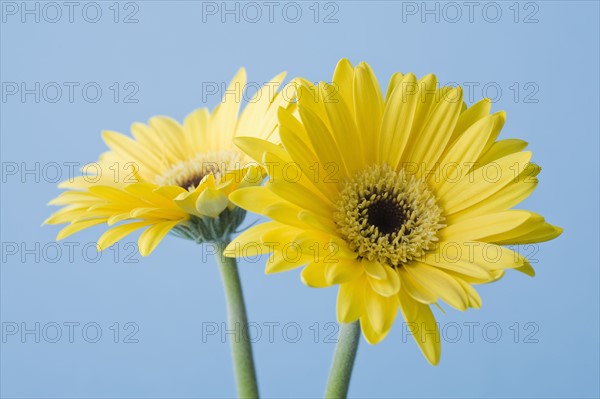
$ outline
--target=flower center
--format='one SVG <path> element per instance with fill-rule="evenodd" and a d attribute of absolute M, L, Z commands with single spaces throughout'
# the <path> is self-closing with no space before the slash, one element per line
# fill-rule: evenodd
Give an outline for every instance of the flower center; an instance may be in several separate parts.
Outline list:
<path fill-rule="evenodd" d="M 194 158 L 173 164 L 163 173 L 155 177 L 155 183 L 159 185 L 175 185 L 191 191 L 195 189 L 206 176 L 210 174 L 214 175 L 216 182 L 219 182 L 223 176 L 227 171 L 238 169 L 242 167 L 243 155 L 236 151 L 227 151 L 213 151 L 206 153 L 200 153 Z"/>
<path fill-rule="evenodd" d="M 400 266 L 421 256 L 435 245 L 438 230 L 444 226 L 441 208 L 436 204 L 436 198 L 423 180 L 407 176 L 403 170 L 396 171 L 387 165 L 373 165 L 355 175 L 345 182 L 337 201 L 334 219 L 342 236 L 359 256 L 393 266 Z"/>
<path fill-rule="evenodd" d="M 398 206 L 397 202 L 389 198 L 380 198 L 379 201 L 371 203 L 367 209 L 367 224 L 377 227 L 380 233 L 385 234 L 397 233 L 400 230 L 407 220 L 407 215 L 405 214 L 405 210 Z"/>

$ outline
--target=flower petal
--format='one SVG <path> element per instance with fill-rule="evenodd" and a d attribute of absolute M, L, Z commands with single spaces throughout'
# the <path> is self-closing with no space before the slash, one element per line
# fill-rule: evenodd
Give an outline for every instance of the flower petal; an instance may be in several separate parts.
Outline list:
<path fill-rule="evenodd" d="M 425 287 L 443 300 L 451 306 L 462 311 L 466 310 L 468 306 L 468 298 L 461 286 L 456 281 L 453 277 L 440 270 L 422 263 L 414 262 L 404 267 L 407 271 L 417 282 Z"/>
<path fill-rule="evenodd" d="M 179 221 L 170 221 L 161 222 L 154 225 L 145 230 L 140 236 L 138 241 L 139 251 L 142 256 L 148 256 L 156 247 L 168 233 L 169 231 L 179 223 Z"/>
<path fill-rule="evenodd" d="M 338 290 L 337 303 L 337 318 L 339 323 L 350 323 L 359 319 L 365 312 L 365 296 L 366 288 L 364 279 L 359 278 L 349 282 L 341 284 Z"/>
<path fill-rule="evenodd" d="M 366 309 L 368 317 L 375 332 L 379 334 L 378 340 L 383 339 L 389 331 L 396 317 L 398 310 L 398 296 L 394 295 L 389 297 L 382 296 L 372 290 L 366 289 Z"/>
<path fill-rule="evenodd" d="M 376 260 L 370 261 L 364 257 L 361 262 L 361 263 L 365 271 L 370 277 L 381 280 L 385 279 L 387 276 L 384 266 Z"/>
<path fill-rule="evenodd" d="M 339 261 L 325 264 L 325 278 L 328 284 L 331 285 L 345 283 L 356 279 L 364 272 L 358 260 L 337 260 Z"/>
<path fill-rule="evenodd" d="M 325 264 L 315 262 L 311 262 L 302 270 L 301 275 L 301 279 L 303 283 L 310 287 L 319 288 L 323 288 L 331 286 L 325 279 Z"/>
<path fill-rule="evenodd" d="M 404 319 L 411 330 L 413 337 L 424 355 L 432 365 L 437 365 L 441 355 L 441 343 L 439 331 L 437 324 L 429 305 L 422 304 L 414 300 L 406 293 L 402 290 L 399 294 L 399 300 L 400 306 Z"/>
<path fill-rule="evenodd" d="M 387 266 L 383 266 L 386 276 L 384 279 L 378 279 L 368 276 L 368 280 L 372 289 L 379 294 L 385 297 L 389 297 L 393 295 L 397 294 L 400 289 L 400 279 L 397 271 L 386 265 Z"/>

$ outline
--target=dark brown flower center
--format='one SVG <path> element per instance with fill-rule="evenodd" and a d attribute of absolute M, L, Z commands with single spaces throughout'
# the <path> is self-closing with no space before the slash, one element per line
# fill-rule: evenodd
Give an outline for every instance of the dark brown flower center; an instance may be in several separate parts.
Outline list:
<path fill-rule="evenodd" d="M 398 232 L 407 220 L 406 210 L 402 207 L 394 199 L 387 197 L 389 198 L 382 199 L 369 205 L 367 209 L 367 223 L 377 228 L 381 234 L 385 235 Z"/>

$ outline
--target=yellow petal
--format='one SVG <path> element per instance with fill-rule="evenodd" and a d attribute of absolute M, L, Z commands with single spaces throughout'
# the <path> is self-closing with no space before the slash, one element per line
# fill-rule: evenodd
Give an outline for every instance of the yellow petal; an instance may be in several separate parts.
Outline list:
<path fill-rule="evenodd" d="M 254 137 L 237 137 L 233 139 L 233 143 L 242 151 L 258 163 L 262 163 L 263 153 L 267 151 L 272 150 L 275 145 L 265 140 Z"/>
<path fill-rule="evenodd" d="M 97 196 L 108 201 L 115 203 L 123 203 L 131 205 L 138 204 L 143 206 L 145 203 L 135 196 L 130 194 L 126 191 L 115 187 L 107 186 L 93 186 L 89 188 L 90 193 L 92 193 Z"/>
<path fill-rule="evenodd" d="M 361 144 L 366 163 L 370 164 L 378 162 L 379 158 L 378 150 L 380 137 L 378 133 L 380 129 L 384 106 L 379 83 L 375 75 L 369 65 L 365 63 L 360 63 L 355 70 L 354 81 L 354 93 L 353 98 L 356 117 L 356 122 L 362 138 Z"/>
<path fill-rule="evenodd" d="M 370 277 L 381 280 L 385 279 L 387 276 L 386 270 L 382 264 L 375 260 L 371 261 L 365 258 L 361 259 L 361 263 L 365 271 Z"/>
<path fill-rule="evenodd" d="M 415 280 L 404 268 L 400 268 L 398 271 L 401 278 L 401 285 L 402 291 L 404 291 L 417 301 L 426 304 L 431 304 L 437 302 L 437 296 L 429 290 Z"/>
<path fill-rule="evenodd" d="M 516 167 L 519 170 L 524 170 L 531 159 L 531 152 L 521 152 L 504 157 L 495 162 L 493 168 L 484 167 L 474 170 L 466 175 L 460 180 L 454 183 L 448 183 L 449 188 L 445 193 L 441 202 L 448 215 L 455 213 L 487 199 L 512 182 L 519 176 L 514 171 Z"/>
<path fill-rule="evenodd" d="M 375 332 L 381 336 L 377 337 L 379 341 L 385 337 L 391 328 L 397 314 L 399 305 L 398 300 L 398 296 L 394 295 L 389 297 L 384 297 L 371 290 L 366 289 L 366 309 L 368 317 Z"/>
<path fill-rule="evenodd" d="M 481 308 L 481 299 L 479 295 L 475 289 L 467 282 L 460 278 L 456 277 L 455 279 L 461 286 L 465 292 L 468 298 L 468 306 L 477 309 Z"/>
<path fill-rule="evenodd" d="M 99 250 L 103 250 L 109 247 L 126 236 L 130 234 L 139 229 L 149 225 L 156 222 L 152 221 L 143 221 L 141 222 L 137 222 L 129 223 L 117 226 L 109 229 L 101 235 L 98 240 L 97 245 Z"/>
<path fill-rule="evenodd" d="M 520 152 L 527 147 L 528 143 L 525 141 L 518 139 L 505 139 L 493 143 L 487 151 L 477 160 L 480 165 L 485 165 L 494 161 L 501 158 L 514 153 Z"/>
<path fill-rule="evenodd" d="M 224 255 L 227 257 L 237 257 L 254 256 L 273 252 L 274 248 L 264 245 L 261 237 L 266 233 L 275 230 L 287 227 L 277 222 L 266 222 L 261 224 L 254 226 L 243 232 L 232 240 L 230 244 L 225 248 Z"/>
<path fill-rule="evenodd" d="M 468 299 L 464 291 L 454 278 L 446 273 L 435 268 L 422 263 L 413 262 L 409 265 L 405 266 L 407 272 L 420 284 L 435 294 L 451 306 L 462 311 L 466 310 L 468 306 Z"/>
<path fill-rule="evenodd" d="M 452 142 L 457 138 L 461 136 L 466 130 L 473 126 L 476 122 L 489 115 L 491 108 L 492 103 L 490 99 L 485 98 L 474 104 L 461 113 L 456 124 L 451 141 Z"/>
<path fill-rule="evenodd" d="M 507 210 L 520 203 L 524 200 L 534 191 L 537 186 L 538 182 L 537 176 L 542 169 L 533 163 L 529 163 L 525 169 L 513 180 L 505 186 L 482 201 L 475 203 L 468 207 L 447 217 L 447 221 L 451 223 L 463 220 L 488 213 L 493 213 Z"/>
<path fill-rule="evenodd" d="M 560 227 L 552 225 L 546 222 L 542 219 L 541 221 L 533 220 L 512 231 L 501 233 L 497 235 L 485 237 L 482 240 L 496 243 L 500 245 L 531 244 L 543 242 L 551 240 L 561 235 L 564 230 Z"/>
<path fill-rule="evenodd" d="M 312 229 L 315 229 L 327 232 L 337 232 L 337 225 L 329 218 L 325 218 L 312 212 L 305 210 L 301 210 L 298 214 L 298 218 L 308 226 Z"/>
<path fill-rule="evenodd" d="M 179 194 L 174 200 L 177 206 L 188 213 L 198 216 L 204 216 L 205 214 L 201 212 L 198 208 L 201 193 L 209 189 L 217 192 L 214 176 L 213 174 L 207 174 L 192 192 L 186 191 Z M 204 197 L 206 201 L 210 201 L 212 195 L 208 194 L 208 197 Z M 215 196 L 219 198 L 224 194 L 220 193 Z"/>
<path fill-rule="evenodd" d="M 346 102 L 337 92 L 336 95 L 330 97 L 328 101 L 324 101 L 325 108 L 331 129 L 330 131 L 336 143 L 339 150 L 343 155 L 345 159 L 348 172 L 351 174 L 365 167 L 363 140 L 355 123 L 354 117 L 349 108 L 353 105 L 353 102 Z M 323 96 L 327 94 L 323 89 L 322 91 Z M 371 115 L 372 119 L 375 116 Z"/>
<path fill-rule="evenodd" d="M 152 152 L 161 160 L 161 164 L 169 164 L 177 161 L 177 158 L 167 150 L 166 150 L 161 137 L 155 130 L 155 129 L 145 124 L 138 122 L 136 122 L 131 125 L 131 132 L 136 141 L 141 145 L 143 145 L 147 150 Z M 113 163 L 109 162 L 107 163 L 111 164 Z M 108 154 L 103 154 L 104 156 Z"/>
<path fill-rule="evenodd" d="M 439 88 L 437 77 L 433 74 L 428 74 L 417 81 L 419 92 L 419 101 L 415 113 L 415 117 L 413 121 L 413 125 L 411 131 L 411 140 L 409 143 L 412 147 L 415 143 L 424 127 L 431 111 L 439 102 L 442 97 L 443 99 L 443 94 L 447 92 L 447 88 Z"/>
<path fill-rule="evenodd" d="M 185 159 L 192 154 L 190 152 L 190 148 L 186 148 L 183 130 L 180 124 L 175 120 L 169 117 L 161 116 L 156 116 L 149 119 L 149 124 L 155 131 L 162 143 L 161 149 L 170 155 L 171 162 L 174 163 Z"/>
<path fill-rule="evenodd" d="M 134 196 L 139 201 L 152 204 L 153 206 L 169 209 L 178 209 L 173 202 L 173 197 L 166 195 L 170 195 L 174 193 L 174 186 L 170 186 L 171 190 L 166 188 L 161 190 L 159 186 L 145 182 L 141 182 L 139 183 L 131 184 L 125 187 L 124 191 Z"/>
<path fill-rule="evenodd" d="M 439 171 L 441 173 L 432 174 L 436 179 L 430 178 L 430 182 L 435 181 L 436 193 L 439 197 L 444 196 L 447 191 L 452 187 L 446 180 L 449 170 L 454 169 L 457 171 L 456 175 L 449 177 L 455 181 L 458 181 L 469 172 L 469 163 L 477 159 L 483 150 L 493 129 L 494 123 L 494 116 L 489 116 L 483 118 L 476 122 L 462 134 L 450 148 L 440 162 Z"/>
<path fill-rule="evenodd" d="M 262 214 L 265 209 L 270 206 L 282 202 L 282 198 L 276 195 L 265 187 L 260 186 L 258 187 L 248 187 L 239 189 L 233 192 L 229 195 L 229 199 L 238 206 L 251 212 L 255 213 Z M 299 211 L 301 208 L 297 207 Z"/>
<path fill-rule="evenodd" d="M 385 297 L 389 297 L 397 294 L 400 289 L 400 278 L 396 270 L 386 265 L 387 266 L 383 266 L 386 276 L 384 279 L 379 279 L 368 276 L 368 280 L 372 289 L 380 295 Z"/>
<path fill-rule="evenodd" d="M 374 329 L 367 315 L 366 314 L 360 317 L 360 322 L 361 330 L 366 341 L 370 344 L 374 345 L 380 342 L 386 335 L 378 332 Z"/>
<path fill-rule="evenodd" d="M 419 260 L 428 265 L 481 279 L 487 279 L 491 278 L 489 271 L 484 267 L 480 266 L 477 261 L 480 257 L 475 255 L 483 254 L 484 243 L 476 243 L 476 245 L 468 246 L 453 242 L 441 242 L 436 246 L 436 250 L 427 253 Z M 494 244 L 485 244 L 489 246 Z"/>
<path fill-rule="evenodd" d="M 487 237 L 511 231 L 524 224 L 535 215 L 531 212 L 520 210 L 508 210 L 510 211 L 499 212 L 475 217 L 451 224 L 438 232 L 439 240 L 456 242 L 467 241 L 477 241 Z"/>
<path fill-rule="evenodd" d="M 389 100 L 392 93 L 396 87 L 403 78 L 405 76 L 401 73 L 399 72 L 394 72 L 390 78 L 386 92 L 385 99 L 385 104 Z"/>
<path fill-rule="evenodd" d="M 231 148 L 231 141 L 234 135 L 243 93 L 246 85 L 246 72 L 244 68 L 240 68 L 229 84 L 227 91 L 223 93 L 222 99 L 219 105 L 214 109 L 211 120 L 211 134 L 218 146 L 217 149 L 227 149 Z"/>
<path fill-rule="evenodd" d="M 125 213 L 120 213 L 114 214 L 108 218 L 107 223 L 108 226 L 111 226 L 122 221 L 126 220 L 131 219 L 131 212 L 123 212 Z"/>
<path fill-rule="evenodd" d="M 73 234 L 82 230 L 105 222 L 107 218 L 100 218 L 96 219 L 93 219 L 76 222 L 68 225 L 61 229 L 58 234 L 56 239 L 61 240 Z"/>
<path fill-rule="evenodd" d="M 337 188 L 335 182 L 336 178 L 331 176 L 332 172 L 335 172 L 336 166 L 319 161 L 316 155 L 310 146 L 310 143 L 305 136 L 296 132 L 303 129 L 299 122 L 286 110 L 280 109 L 280 118 L 281 124 L 280 133 L 282 142 L 292 158 L 305 176 L 309 177 L 309 181 L 326 197 L 333 197 L 337 192 Z"/>
<path fill-rule="evenodd" d="M 432 168 L 446 148 L 450 140 L 453 129 L 460 114 L 460 109 L 462 102 L 462 90 L 458 87 L 448 91 L 447 95 L 439 102 L 431 112 L 428 117 L 421 132 L 419 132 L 418 140 L 415 141 L 412 150 L 405 160 L 413 163 L 419 166 L 424 165 L 425 169 L 421 167 L 419 172 L 423 173 Z"/>
<path fill-rule="evenodd" d="M 413 336 L 420 349 L 427 359 L 432 365 L 437 365 L 441 355 L 441 346 L 439 330 L 435 319 L 429 305 L 422 304 L 411 298 L 408 294 L 401 290 L 399 297 L 400 308 L 409 329 L 413 332 Z"/>
<path fill-rule="evenodd" d="M 307 263 L 312 259 L 310 255 L 304 254 L 300 248 L 294 246 L 290 246 L 282 250 L 282 252 L 277 251 L 273 252 L 269 258 L 265 270 L 266 274 L 278 273 L 295 269 Z"/>
<path fill-rule="evenodd" d="M 531 277 L 534 277 L 535 275 L 535 271 L 529 262 L 524 262 L 526 263 L 522 266 L 514 269 L 516 270 L 527 275 Z"/>
<path fill-rule="evenodd" d="M 300 102 L 299 112 L 313 148 L 319 160 L 323 163 L 329 163 L 340 169 L 333 177 L 339 180 L 348 176 L 348 170 L 346 166 L 345 159 L 326 124 L 319 117 L 313 110 L 308 107 L 303 107 Z"/>
<path fill-rule="evenodd" d="M 42 224 L 59 224 L 71 222 L 82 216 L 85 216 L 86 212 L 87 206 L 80 206 L 82 205 L 74 205 L 67 206 L 55 212 L 48 218 Z"/>
<path fill-rule="evenodd" d="M 471 269 L 475 266 L 485 269 L 488 273 L 493 270 L 512 268 L 516 268 L 524 265 L 526 261 L 523 256 L 507 248 L 490 243 L 471 241 L 472 242 L 452 243 L 441 243 L 440 246 L 446 247 L 441 250 L 444 255 L 442 257 L 444 263 L 457 263 L 468 262 Z M 463 274 L 478 278 L 485 278 L 485 275 L 477 275 L 474 273 L 467 273 L 466 270 Z M 430 264 L 434 263 L 430 258 L 434 257 L 438 254 L 433 254 L 425 257 L 425 262 Z"/>
<path fill-rule="evenodd" d="M 416 78 L 412 73 L 404 76 L 402 80 L 397 83 L 386 103 L 381 124 L 379 154 L 380 160 L 386 162 L 392 166 L 397 165 L 402 157 L 406 147 L 408 147 L 411 137 L 412 124 L 419 101 L 418 88 Z"/>
<path fill-rule="evenodd" d="M 196 202 L 196 207 L 197 211 L 203 215 L 215 218 L 223 211 L 227 208 L 228 202 L 229 201 L 226 195 L 224 195 L 221 191 L 211 188 L 207 188 L 199 194 L 198 198 Z"/>
<path fill-rule="evenodd" d="M 161 222 L 154 225 L 145 230 L 140 236 L 138 243 L 139 248 L 141 256 L 149 256 L 156 247 L 168 233 L 169 231 L 179 223 L 179 221 L 164 221 L 166 222 Z"/>
<path fill-rule="evenodd" d="M 363 270 L 358 260 L 345 260 L 339 261 L 332 263 L 326 263 L 325 268 L 325 279 L 329 285 L 340 284 L 356 279 L 362 274 Z"/>
<path fill-rule="evenodd" d="M 157 167 L 160 165 L 160 160 L 153 152 L 148 150 L 142 145 L 128 137 L 119 133 L 110 131 L 103 131 L 102 134 L 103 139 L 109 148 L 116 152 L 128 162 L 133 162 L 145 178 L 151 178 L 161 172 Z M 104 171 L 108 173 L 110 171 Z"/>
<path fill-rule="evenodd" d="M 352 96 L 353 90 L 354 74 L 355 70 L 349 60 L 343 57 L 338 63 L 335 68 L 332 81 L 341 98 L 346 104 L 350 105 L 354 102 Z"/>
<path fill-rule="evenodd" d="M 330 218 L 333 212 L 333 204 L 328 200 L 323 199 L 313 191 L 301 184 L 279 183 L 274 182 L 267 185 L 268 189 L 278 196 L 291 203 L 299 207 L 307 209 L 316 214 L 326 218 Z"/>
<path fill-rule="evenodd" d="M 188 191 L 178 186 L 160 186 L 155 188 L 154 188 L 153 192 L 163 197 L 168 198 L 174 199 L 182 193 L 184 193 Z"/>
<path fill-rule="evenodd" d="M 278 94 L 278 90 L 287 73 L 283 72 L 268 81 L 268 83 L 261 87 L 248 102 L 245 108 L 241 114 L 236 129 L 236 135 L 251 136 L 261 137 L 265 139 L 269 132 L 262 130 L 263 126 L 263 120 L 268 119 L 266 115 L 273 101 Z M 289 96 L 287 91 L 279 95 Z M 284 100 L 292 100 L 289 97 Z"/>
<path fill-rule="evenodd" d="M 68 205 L 80 203 L 89 203 L 90 205 L 98 202 L 98 197 L 91 192 L 75 191 L 67 191 L 60 194 L 55 198 L 48 202 L 48 205 Z"/>
<path fill-rule="evenodd" d="M 357 279 L 355 280 L 341 284 L 338 291 L 337 302 L 337 318 L 339 323 L 350 323 L 359 319 L 365 312 L 365 284 L 364 279 Z"/>
<path fill-rule="evenodd" d="M 324 288 L 330 286 L 327 282 L 325 278 L 325 264 L 321 262 L 311 262 L 302 270 L 301 275 L 301 279 L 303 283 L 310 287 L 319 288 Z"/>
<path fill-rule="evenodd" d="M 214 140 L 209 130 L 210 122 L 210 112 L 205 108 L 200 108 L 188 114 L 184 120 L 183 127 L 184 132 L 187 141 L 195 152 L 207 152 L 216 150 L 216 146 L 212 145 Z"/>

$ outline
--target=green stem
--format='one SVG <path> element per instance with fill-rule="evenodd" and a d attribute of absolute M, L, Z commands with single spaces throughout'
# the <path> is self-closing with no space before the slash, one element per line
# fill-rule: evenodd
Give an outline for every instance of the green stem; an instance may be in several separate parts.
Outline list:
<path fill-rule="evenodd" d="M 342 324 L 339 335 L 325 393 L 325 398 L 346 398 L 359 342 L 360 336 L 360 325 L 358 321 L 348 324 Z"/>
<path fill-rule="evenodd" d="M 251 345 L 250 341 L 240 332 L 247 331 L 248 323 L 240 278 L 238 272 L 236 260 L 233 258 L 227 258 L 222 255 L 223 251 L 227 245 L 227 242 L 218 242 L 216 256 L 224 286 L 228 310 L 228 320 L 229 328 L 232 328 L 241 333 L 230 340 L 231 346 L 232 356 L 234 363 L 236 382 L 239 398 L 259 398 L 258 389 Z"/>

